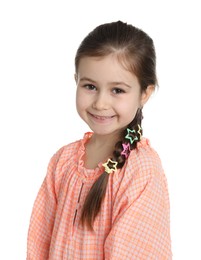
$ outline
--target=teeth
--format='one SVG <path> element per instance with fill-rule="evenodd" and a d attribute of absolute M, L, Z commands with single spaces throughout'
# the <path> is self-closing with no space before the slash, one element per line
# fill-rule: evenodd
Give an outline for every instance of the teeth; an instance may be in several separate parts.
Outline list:
<path fill-rule="evenodd" d="M 93 115 L 98 119 L 105 119 L 112 118 L 112 116 L 106 116 L 108 117 L 104 116 L 97 116 Z"/>
<path fill-rule="evenodd" d="M 102 120 L 110 119 L 114 117 L 114 115 L 112 116 L 100 116 L 95 114 L 89 113 L 90 115 L 97 119 Z"/>

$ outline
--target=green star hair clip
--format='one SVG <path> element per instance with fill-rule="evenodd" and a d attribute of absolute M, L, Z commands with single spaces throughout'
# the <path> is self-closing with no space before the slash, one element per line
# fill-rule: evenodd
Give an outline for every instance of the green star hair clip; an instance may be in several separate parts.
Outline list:
<path fill-rule="evenodd" d="M 138 137 L 136 135 L 136 131 L 134 130 L 130 130 L 132 129 L 127 128 L 127 135 L 124 137 L 129 140 L 132 145 L 134 142 L 134 141 L 138 141 Z"/>
<path fill-rule="evenodd" d="M 117 165 L 118 163 L 117 162 L 110 159 L 108 159 L 106 163 L 102 164 L 105 169 L 105 173 L 106 172 L 109 174 L 116 171 L 117 169 Z"/>

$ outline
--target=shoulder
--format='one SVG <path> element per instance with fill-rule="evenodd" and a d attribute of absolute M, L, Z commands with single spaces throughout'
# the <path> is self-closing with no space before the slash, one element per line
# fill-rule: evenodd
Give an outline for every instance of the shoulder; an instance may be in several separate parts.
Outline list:
<path fill-rule="evenodd" d="M 85 144 L 92 135 L 92 133 L 90 132 L 86 132 L 83 137 L 83 138 L 70 143 L 62 147 L 57 151 L 56 152 L 53 156 L 54 157 L 58 160 L 59 159 L 61 161 L 66 161 L 68 159 L 73 157 L 74 156 L 79 157 L 79 155 L 83 153 L 83 151 L 85 148 Z"/>
<path fill-rule="evenodd" d="M 149 140 L 145 138 L 143 138 L 138 144 L 136 149 L 132 151 L 125 165 L 124 174 L 124 179 L 128 179 L 130 184 L 127 186 L 131 186 L 131 190 L 133 189 L 133 185 L 140 188 L 140 189 L 144 189 L 144 188 L 148 183 L 152 183 L 154 182 L 159 184 L 163 186 L 166 186 L 166 178 L 162 164 L 161 160 L 157 152 L 152 147 Z"/>
<path fill-rule="evenodd" d="M 136 207 L 143 208 L 146 204 L 150 205 L 156 202 L 156 204 L 159 202 L 165 205 L 168 215 L 169 209 L 169 199 L 167 182 L 160 158 L 156 151 L 151 147 L 149 140 L 144 138 L 138 144 L 137 148 L 131 152 L 129 157 L 122 169 L 114 176 L 115 184 L 114 186 L 117 190 L 114 197 L 115 201 L 116 212 L 119 212 L 120 208 L 124 207 L 128 208 L 132 205 L 136 208 Z"/>
<path fill-rule="evenodd" d="M 127 196 L 129 193 L 132 198 L 133 194 L 133 190 L 138 190 L 139 194 L 146 188 L 151 187 L 151 190 L 159 190 L 167 192 L 167 181 L 162 164 L 161 160 L 157 152 L 152 148 L 148 139 L 144 138 L 138 144 L 137 148 L 131 152 L 125 170 L 125 174 L 130 181 L 127 191 Z"/>
<path fill-rule="evenodd" d="M 127 164 L 127 170 L 129 170 L 134 173 L 139 172 L 162 172 L 163 170 L 161 160 L 158 154 L 155 150 L 151 145 L 149 140 L 147 138 L 143 138 L 138 144 L 136 149 L 132 151 L 129 157 Z"/>
<path fill-rule="evenodd" d="M 49 164 L 49 168 L 53 168 L 54 172 L 57 173 L 63 166 L 68 167 L 69 165 L 73 165 L 76 163 L 78 163 L 79 159 L 83 154 L 85 149 L 84 146 L 88 139 L 91 137 L 92 133 L 88 132 L 84 134 L 83 138 L 75 141 L 63 146 L 54 153 L 50 160 Z"/>
<path fill-rule="evenodd" d="M 55 154 L 55 156 L 59 156 L 61 158 L 59 159 L 64 159 L 64 160 L 69 157 L 70 157 L 74 154 L 77 153 L 78 150 L 81 144 L 82 140 L 83 139 L 79 140 L 78 140 L 70 143 L 66 145 L 65 145 L 58 150 Z"/>
<path fill-rule="evenodd" d="M 56 151 L 50 159 L 50 161 L 48 166 L 49 170 L 50 168 L 54 168 L 54 170 L 57 168 L 61 168 L 63 164 L 68 162 L 70 158 L 73 158 L 77 153 L 82 142 L 82 139 L 78 140 L 77 140 L 61 147 Z"/>
<path fill-rule="evenodd" d="M 77 156 L 78 151 L 81 144 L 81 139 L 63 146 L 54 153 L 49 162 L 46 177 L 46 181 L 48 182 L 52 182 L 54 183 L 55 191 L 57 195 L 59 191 L 61 182 L 64 175 L 71 165 L 71 168 L 74 164 L 75 166 L 75 159 Z"/>

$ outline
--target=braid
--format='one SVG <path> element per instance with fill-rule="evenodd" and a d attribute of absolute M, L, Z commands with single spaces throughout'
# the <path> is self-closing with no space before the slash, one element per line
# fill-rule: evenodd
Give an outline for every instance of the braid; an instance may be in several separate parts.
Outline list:
<path fill-rule="evenodd" d="M 126 156 L 122 154 L 123 148 L 123 144 L 127 144 L 129 143 L 129 145 L 130 150 L 132 150 L 136 148 L 138 140 L 139 142 L 143 131 L 139 132 L 139 126 L 141 129 L 141 124 L 143 117 L 141 108 L 140 107 L 137 111 L 135 118 L 133 120 L 123 132 L 122 135 L 122 140 L 116 143 L 114 152 L 113 153 L 113 160 L 118 162 L 118 164 L 117 168 L 122 168 L 125 162 L 127 157 Z M 132 143 L 130 143 L 129 142 L 127 138 L 126 140 L 127 133 L 127 129 L 134 130 L 136 138 L 136 140 Z"/>
<path fill-rule="evenodd" d="M 102 201 L 103 201 L 106 191 L 109 176 L 108 172 L 104 171 L 92 186 L 86 198 L 83 208 L 81 216 L 81 221 L 82 225 L 86 224 L 90 230 L 94 230 L 92 226 L 95 219 L 97 215 L 100 210 Z M 139 126 L 141 130 L 141 122 L 143 118 L 142 111 L 143 110 L 139 108 L 133 120 L 128 126 L 122 133 L 121 141 L 118 141 L 115 146 L 115 149 L 113 153 L 112 161 L 117 163 L 117 168 L 122 168 L 128 156 L 126 156 L 122 153 L 123 151 L 123 144 L 129 144 L 129 146 L 130 150 L 128 151 L 135 149 L 137 145 L 137 142 L 140 141 L 142 130 L 140 133 L 139 128 Z M 135 137 L 134 142 L 130 142 L 130 145 L 128 139 L 126 139 L 127 134 L 127 129 L 131 130 L 135 133 Z"/>

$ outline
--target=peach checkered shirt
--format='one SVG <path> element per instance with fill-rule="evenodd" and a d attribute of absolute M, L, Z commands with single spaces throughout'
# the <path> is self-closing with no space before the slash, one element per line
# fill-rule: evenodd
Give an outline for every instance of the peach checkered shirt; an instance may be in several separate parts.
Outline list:
<path fill-rule="evenodd" d="M 87 169 L 84 167 L 83 156 L 85 153 L 85 142 L 91 137 L 92 133 L 86 133 L 83 139 L 75 142 L 63 147 L 51 158 L 46 176 L 35 201 L 29 227 L 28 237 L 27 260 L 42 260 L 46 259 L 55 260 L 79 260 L 77 259 L 98 260 L 102 259 L 111 260 L 126 260 L 132 259 L 136 260 L 151 259 L 155 260 L 172 259 L 170 235 L 169 210 L 169 200 L 166 179 L 157 153 L 151 148 L 147 139 L 143 138 L 138 144 L 137 149 L 133 150 L 130 155 L 123 168 L 110 175 L 105 198 L 101 210 L 96 219 L 94 225 L 94 232 L 88 230 L 79 224 L 81 209 L 87 194 L 93 183 L 103 171 L 103 167 L 101 163 L 94 169 Z"/>

